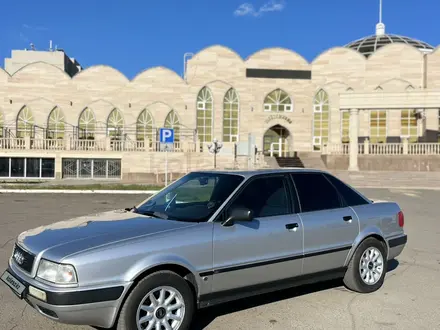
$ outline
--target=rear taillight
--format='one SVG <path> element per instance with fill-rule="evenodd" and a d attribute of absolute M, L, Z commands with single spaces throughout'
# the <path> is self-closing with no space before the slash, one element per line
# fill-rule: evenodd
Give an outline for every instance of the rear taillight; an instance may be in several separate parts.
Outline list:
<path fill-rule="evenodd" d="M 398 221 L 399 227 L 404 227 L 404 215 L 402 211 L 401 210 L 398 214 Z"/>

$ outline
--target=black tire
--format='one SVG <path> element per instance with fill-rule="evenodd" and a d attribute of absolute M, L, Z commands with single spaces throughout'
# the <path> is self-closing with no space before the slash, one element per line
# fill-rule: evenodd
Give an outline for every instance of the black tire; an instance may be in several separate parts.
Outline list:
<path fill-rule="evenodd" d="M 349 263 L 346 273 L 343 280 L 344 283 L 347 288 L 353 291 L 361 293 L 370 293 L 378 290 L 383 285 L 387 270 L 387 252 L 386 247 L 384 243 L 372 237 L 364 239 L 357 248 Z M 375 248 L 380 251 L 383 259 L 383 270 L 381 276 L 377 282 L 373 284 L 369 284 L 365 283 L 361 276 L 359 267 L 362 255 L 370 248 Z"/>
<path fill-rule="evenodd" d="M 140 304 L 144 297 L 153 289 L 163 286 L 167 286 L 179 291 L 183 298 L 185 306 L 185 311 L 183 320 L 178 330 L 189 330 L 195 310 L 195 301 L 193 292 L 186 280 L 174 272 L 168 271 L 159 271 L 147 276 L 139 282 L 129 295 L 121 309 L 116 328 L 118 330 L 138 330 L 137 325 L 137 311 Z"/>

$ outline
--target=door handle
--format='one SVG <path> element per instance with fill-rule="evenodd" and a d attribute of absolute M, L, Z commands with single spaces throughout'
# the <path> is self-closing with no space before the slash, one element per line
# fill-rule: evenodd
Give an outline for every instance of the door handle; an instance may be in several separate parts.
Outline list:
<path fill-rule="evenodd" d="M 347 222 L 351 222 L 352 220 L 352 216 L 345 216 L 344 215 L 343 220 Z"/>
<path fill-rule="evenodd" d="M 296 231 L 299 226 L 298 223 L 293 223 L 289 224 L 286 224 L 285 226 L 287 230 L 292 231 Z"/>

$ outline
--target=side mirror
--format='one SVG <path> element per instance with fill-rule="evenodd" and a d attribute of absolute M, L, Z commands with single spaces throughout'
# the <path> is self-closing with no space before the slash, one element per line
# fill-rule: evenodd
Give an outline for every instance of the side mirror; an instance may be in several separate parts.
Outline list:
<path fill-rule="evenodd" d="M 236 221 L 252 221 L 253 217 L 252 211 L 246 208 L 236 208 L 231 211 L 231 213 L 227 219 L 221 224 L 226 227 L 232 226 Z"/>

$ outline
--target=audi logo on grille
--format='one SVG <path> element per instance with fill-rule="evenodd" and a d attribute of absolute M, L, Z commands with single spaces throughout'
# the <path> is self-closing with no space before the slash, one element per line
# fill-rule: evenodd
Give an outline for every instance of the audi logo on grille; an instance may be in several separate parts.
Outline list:
<path fill-rule="evenodd" d="M 15 261 L 19 264 L 22 265 L 25 260 L 25 258 L 23 254 L 19 251 L 15 251 L 14 256 Z"/>

